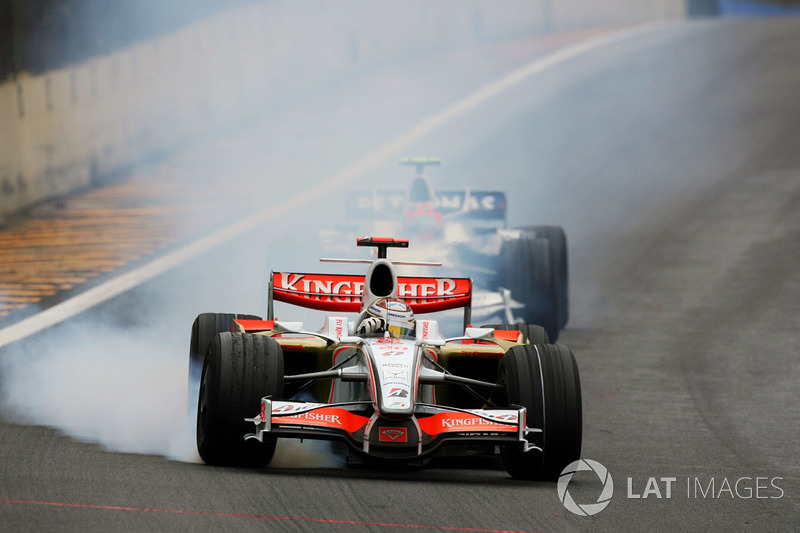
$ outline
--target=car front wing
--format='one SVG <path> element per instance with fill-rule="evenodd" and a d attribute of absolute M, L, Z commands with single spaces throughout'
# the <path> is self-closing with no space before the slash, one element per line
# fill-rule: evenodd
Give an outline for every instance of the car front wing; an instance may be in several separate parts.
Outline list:
<path fill-rule="evenodd" d="M 461 409 L 429 404 L 417 404 L 414 415 L 409 418 L 394 420 L 384 418 L 374 411 L 371 402 L 354 402 L 331 404 L 272 400 L 266 396 L 261 403 L 261 411 L 256 417 L 245 419 L 255 424 L 255 432 L 246 434 L 244 439 L 253 439 L 263 442 L 275 438 L 302 438 L 343 441 L 356 451 L 370 456 L 388 459 L 410 460 L 434 455 L 442 446 L 457 444 L 486 444 L 519 446 L 523 451 L 542 450 L 529 441 L 528 435 L 541 433 L 541 429 L 526 427 L 527 413 L 525 407 L 516 407 L 509 409 Z"/>

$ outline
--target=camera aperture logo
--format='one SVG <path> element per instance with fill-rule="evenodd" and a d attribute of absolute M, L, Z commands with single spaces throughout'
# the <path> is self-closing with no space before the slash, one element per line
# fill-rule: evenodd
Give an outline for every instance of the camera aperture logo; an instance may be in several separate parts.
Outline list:
<path fill-rule="evenodd" d="M 613 495 L 613 480 L 607 469 L 601 464 L 596 461 L 585 459 L 580 459 L 568 465 L 562 472 L 558 481 L 557 488 L 559 499 L 566 508 L 573 513 L 582 516 L 589 516 L 597 514 L 607 507 L 611 500 Z M 596 501 L 592 503 L 577 503 L 573 498 L 568 489 L 575 473 L 581 471 L 593 471 L 598 477 L 602 485 L 602 489 Z"/>

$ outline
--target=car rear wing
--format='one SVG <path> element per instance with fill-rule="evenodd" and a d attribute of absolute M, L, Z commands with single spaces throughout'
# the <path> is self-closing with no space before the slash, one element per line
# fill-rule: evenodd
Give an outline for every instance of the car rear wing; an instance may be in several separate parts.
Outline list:
<path fill-rule="evenodd" d="M 505 193 L 500 191 L 464 191 L 441 191 L 434 194 L 433 208 L 445 216 L 452 216 L 457 215 L 472 219 L 487 220 L 506 220 L 507 203 Z M 398 217 L 404 214 L 404 210 L 409 207 L 408 196 L 404 191 L 350 191 L 346 196 L 345 207 L 348 218 L 371 218 Z"/>
<path fill-rule="evenodd" d="M 278 301 L 311 309 L 330 312 L 360 312 L 365 283 L 365 275 L 301 273 L 272 271 L 270 275 L 268 294 L 268 320 L 274 319 L 273 301 Z M 469 323 L 471 317 L 472 283 L 471 278 L 413 277 L 397 276 L 397 296 L 406 301 L 417 315 L 459 308 L 465 308 L 465 323 Z"/>
<path fill-rule="evenodd" d="M 441 159 L 434 157 L 416 156 L 410 157 L 403 157 L 398 160 L 399 164 L 402 165 L 414 166 L 418 174 L 422 174 L 425 166 L 441 166 Z"/>

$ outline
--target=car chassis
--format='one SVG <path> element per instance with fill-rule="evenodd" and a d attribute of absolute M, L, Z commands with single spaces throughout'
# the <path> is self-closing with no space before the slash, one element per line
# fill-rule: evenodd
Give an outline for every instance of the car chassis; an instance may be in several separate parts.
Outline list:
<path fill-rule="evenodd" d="M 278 437 L 343 441 L 354 455 L 363 459 L 417 464 L 448 448 L 500 453 L 506 470 L 515 478 L 552 479 L 569 463 L 579 458 L 582 434 L 580 385 L 577 364 L 566 346 L 549 344 L 545 330 L 537 325 L 497 325 L 470 327 L 472 281 L 468 278 L 399 277 L 394 266 L 420 263 L 387 260 L 388 247 L 409 247 L 406 239 L 358 238 L 358 246 L 376 246 L 379 257 L 373 261 L 335 260 L 370 264 L 366 276 L 271 272 L 266 320 L 247 315 L 200 315 L 193 326 L 191 359 L 196 369 L 203 360 L 197 419 L 198 451 L 206 463 L 259 466 L 270 462 Z M 418 316 L 414 337 L 355 336 L 356 323 L 339 314 L 327 316 L 321 331 L 305 331 L 300 322 L 286 322 L 274 319 L 274 300 L 335 313 L 363 311 L 373 300 L 387 297 L 404 299 Z M 424 314 L 464 307 L 464 335 L 445 339 L 436 320 L 418 318 Z"/>

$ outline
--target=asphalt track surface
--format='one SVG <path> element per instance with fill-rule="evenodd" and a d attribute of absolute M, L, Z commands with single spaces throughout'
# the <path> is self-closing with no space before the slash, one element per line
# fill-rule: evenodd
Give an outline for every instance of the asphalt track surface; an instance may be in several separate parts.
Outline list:
<path fill-rule="evenodd" d="M 571 251 L 571 320 L 560 341 L 573 349 L 580 365 L 584 401 L 584 457 L 602 463 L 614 479 L 614 496 L 606 509 L 591 518 L 574 515 L 559 502 L 555 484 L 513 482 L 495 463 L 441 464 L 422 471 L 347 470 L 323 455 L 304 449 L 282 452 L 282 467 L 259 470 L 222 469 L 173 459 L 181 454 L 157 434 L 181 429 L 159 425 L 186 392 L 179 386 L 192 318 L 201 311 L 262 312 L 266 268 L 317 270 L 308 260 L 316 251 L 300 239 L 325 220 L 342 217 L 334 192 L 295 216 L 286 215 L 70 320 L 2 349 L 5 422 L 0 425 L 0 519 L 7 530 L 274 530 L 278 531 L 423 530 L 681 530 L 794 531 L 800 524 L 797 409 L 800 368 L 800 136 L 800 19 L 681 22 L 652 29 L 569 59 L 522 82 L 408 146 L 407 154 L 438 155 L 446 162 L 438 176 L 442 187 L 491 185 L 509 191 L 511 224 L 556 223 L 566 227 Z M 462 96 L 541 54 L 526 41 L 416 59 L 339 85 L 215 150 L 201 150 L 176 157 L 169 168 L 219 171 L 232 180 L 256 170 L 271 177 L 266 188 L 252 177 L 229 204 L 221 192 L 218 200 L 235 213 L 272 206 L 314 185 Z M 579 474 L 568 490 L 578 503 L 594 503 L 600 491 L 597 479 Z M 404 181 L 407 172 L 386 161 L 352 183 Z M 143 434 L 155 427 L 156 435 L 145 443 Z"/>

